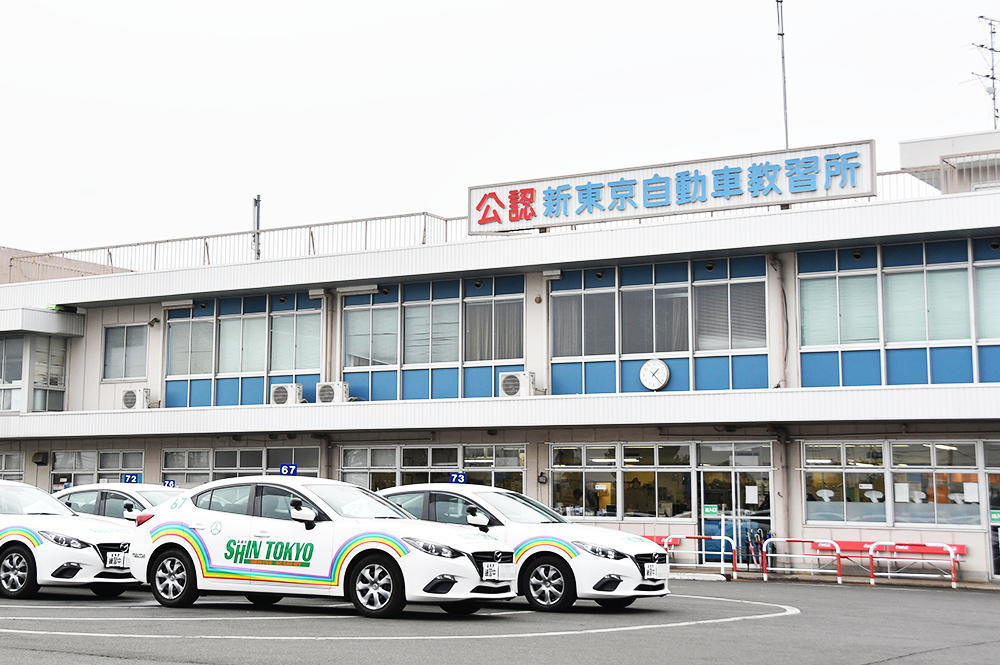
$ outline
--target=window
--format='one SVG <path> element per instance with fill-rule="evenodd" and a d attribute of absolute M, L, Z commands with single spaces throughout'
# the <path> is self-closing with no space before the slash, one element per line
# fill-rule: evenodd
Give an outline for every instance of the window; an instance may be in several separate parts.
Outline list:
<path fill-rule="evenodd" d="M 217 449 L 213 451 L 214 460 L 212 480 L 216 480 L 235 477 L 263 474 L 263 467 L 264 451 L 260 449 L 241 449 L 237 450 Z"/>
<path fill-rule="evenodd" d="M 552 318 L 552 357 L 561 357 L 611 355 L 616 353 L 616 269 L 612 268 L 588 270 L 581 273 L 577 271 L 568 272 L 561 280 L 552 282 L 551 314 Z"/>
<path fill-rule="evenodd" d="M 398 358 L 398 338 L 399 322 L 398 287 L 384 287 L 385 294 L 381 293 L 371 296 L 347 296 L 344 301 L 345 355 L 345 367 L 361 367 L 391 365 L 396 365 Z"/>
<path fill-rule="evenodd" d="M 316 447 L 277 447 L 266 449 L 266 473 L 270 475 L 280 475 L 282 466 L 293 464 L 296 465 L 296 474 L 300 476 L 319 477 L 320 459 L 320 449 Z"/>
<path fill-rule="evenodd" d="M 212 320 L 172 320 L 168 323 L 167 376 L 198 375 L 211 374 L 213 365 L 214 325 Z M 180 318 L 182 312 L 187 312 L 191 310 L 172 310 L 168 313 L 171 319 Z"/>
<path fill-rule="evenodd" d="M 248 511 L 251 485 L 237 485 L 214 489 L 200 494 L 194 497 L 194 502 L 197 507 L 209 510 L 234 514 L 247 515 Z"/>
<path fill-rule="evenodd" d="M 514 360 L 523 358 L 523 293 L 515 298 L 483 297 L 467 298 L 465 302 L 465 361 Z"/>
<path fill-rule="evenodd" d="M 24 454 L 21 452 L 8 452 L 4 453 L 0 453 L 0 479 L 12 481 L 23 481 L 24 461 Z"/>
<path fill-rule="evenodd" d="M 807 521 L 863 522 L 885 523 L 887 519 L 885 478 L 882 442 L 849 444 L 837 443 L 805 444 L 805 488 Z"/>
<path fill-rule="evenodd" d="M 119 326 L 105 328 L 104 363 L 103 380 L 144 378 L 146 374 L 146 362 L 147 324 Z"/>
<path fill-rule="evenodd" d="M 100 451 L 98 457 L 98 482 L 124 482 L 123 475 L 138 475 L 137 481 L 142 483 L 142 478 L 144 455 L 143 451 Z"/>
<path fill-rule="evenodd" d="M 743 283 L 696 285 L 694 291 L 694 308 L 696 351 L 758 348 L 766 347 L 766 323 L 765 286 L 763 281 Z"/>
<path fill-rule="evenodd" d="M 272 372 L 298 370 L 312 370 L 319 371 L 320 361 L 321 317 L 319 313 L 272 316 L 271 331 L 271 368 Z"/>
<path fill-rule="evenodd" d="M 75 512 L 94 515 L 98 514 L 100 492 L 97 490 L 76 492 L 69 495 L 64 502 Z"/>
<path fill-rule="evenodd" d="M 288 490 L 268 485 L 258 486 L 258 494 L 260 498 L 260 516 L 265 518 L 291 521 L 291 501 L 296 498 L 302 500 L 302 507 L 312 510 L 318 518 L 323 514 L 312 504 L 298 495 Z"/>
<path fill-rule="evenodd" d="M 0 411 L 19 411 L 21 408 L 23 356 L 23 346 L 24 338 L 19 336 L 0 336 Z"/>
<path fill-rule="evenodd" d="M 39 336 L 34 339 L 33 387 L 33 411 L 62 411 L 65 407 L 66 371 L 67 361 L 67 342 L 65 338 L 50 336 Z"/>
<path fill-rule="evenodd" d="M 621 300 L 622 354 L 683 352 L 689 350 L 688 333 L 688 287 L 673 287 L 661 288 L 622 289 Z"/>
<path fill-rule="evenodd" d="M 454 474 L 464 473 L 466 483 L 498 487 L 520 492 L 524 490 L 525 446 L 521 444 L 507 445 L 475 445 L 426 447 L 404 446 L 364 448 L 360 447 L 346 447 L 342 449 L 341 479 L 376 491 L 394 486 L 431 482 L 452 482 Z"/>
<path fill-rule="evenodd" d="M 404 331 L 403 360 L 404 364 L 419 364 L 449 362 L 459 362 L 459 304 L 452 304 L 427 304 L 413 305 L 409 304 L 404 306 Z"/>
<path fill-rule="evenodd" d="M 976 442 L 943 442 L 891 443 L 891 459 L 895 523 L 954 525 L 980 525 L 980 497 Z"/>
<path fill-rule="evenodd" d="M 54 451 L 52 463 L 52 491 L 96 482 L 97 451 Z"/>
<path fill-rule="evenodd" d="M 851 275 L 844 276 L 804 279 L 800 281 L 801 325 L 801 346 L 871 343 L 879 342 L 879 329 L 877 279 L 875 275 Z"/>
<path fill-rule="evenodd" d="M 580 446 L 556 444 L 552 446 L 552 474 L 553 508 L 560 514 L 572 517 L 647 518 L 678 518 L 691 519 L 693 511 L 691 444 L 625 443 Z"/>
<path fill-rule="evenodd" d="M 163 459 L 162 480 L 173 480 L 178 488 L 190 488 L 211 481 L 211 450 L 205 449 L 183 449 L 179 450 L 164 450 Z"/>

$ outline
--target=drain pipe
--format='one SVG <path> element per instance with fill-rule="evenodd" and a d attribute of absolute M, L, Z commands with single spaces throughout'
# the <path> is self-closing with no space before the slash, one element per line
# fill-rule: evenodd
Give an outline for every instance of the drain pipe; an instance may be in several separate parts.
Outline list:
<path fill-rule="evenodd" d="M 785 388 L 787 384 L 788 342 L 789 326 L 788 305 L 783 272 L 783 265 L 780 259 L 776 255 L 771 255 L 769 262 L 770 267 L 775 271 L 781 294 L 782 333 L 781 338 L 781 366 L 779 378 L 773 388 Z"/>

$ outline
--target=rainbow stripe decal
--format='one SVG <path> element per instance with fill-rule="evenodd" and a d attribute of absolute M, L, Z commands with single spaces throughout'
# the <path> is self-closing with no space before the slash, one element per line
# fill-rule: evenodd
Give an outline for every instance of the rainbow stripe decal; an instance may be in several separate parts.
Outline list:
<path fill-rule="evenodd" d="M 338 551 L 327 574 L 313 575 L 291 572 L 264 570 L 250 570 L 248 566 L 225 566 L 214 563 L 206 545 L 200 535 L 187 524 L 176 522 L 161 524 L 149 533 L 154 544 L 162 538 L 173 537 L 186 542 L 196 555 L 203 577 L 207 579 L 265 582 L 314 586 L 339 586 L 344 565 L 352 552 L 361 547 L 372 544 L 382 545 L 400 557 L 409 553 L 409 549 L 403 542 L 388 534 L 375 532 L 360 534 L 346 542 Z"/>
<path fill-rule="evenodd" d="M 550 537 L 538 537 L 526 540 L 515 547 L 515 563 L 531 550 L 538 547 L 550 547 L 558 550 L 571 559 L 579 555 L 579 550 L 570 543 L 561 539 Z"/>
<path fill-rule="evenodd" d="M 39 533 L 25 527 L 15 526 L 0 529 L 0 541 L 13 536 L 19 536 L 28 541 L 35 549 L 44 543 Z"/>

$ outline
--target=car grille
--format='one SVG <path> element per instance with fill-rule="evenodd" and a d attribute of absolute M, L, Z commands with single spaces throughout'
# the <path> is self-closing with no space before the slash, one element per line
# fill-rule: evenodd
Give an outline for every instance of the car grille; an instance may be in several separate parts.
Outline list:
<path fill-rule="evenodd" d="M 483 572 L 483 563 L 488 562 L 509 563 L 514 563 L 513 552 L 499 551 L 500 557 L 499 562 L 495 557 L 496 551 L 488 551 L 486 552 L 476 552 L 471 555 L 478 572 L 481 576 Z"/>
<path fill-rule="evenodd" d="M 101 557 L 102 563 L 107 561 L 107 554 L 111 552 L 129 552 L 129 542 L 123 543 L 101 543 L 96 545 L 97 548 Z"/>
<path fill-rule="evenodd" d="M 667 554 L 664 552 L 660 553 L 647 553 L 635 555 L 632 557 L 638 568 L 641 575 L 645 574 L 644 564 L 651 563 L 663 564 L 667 563 Z"/>

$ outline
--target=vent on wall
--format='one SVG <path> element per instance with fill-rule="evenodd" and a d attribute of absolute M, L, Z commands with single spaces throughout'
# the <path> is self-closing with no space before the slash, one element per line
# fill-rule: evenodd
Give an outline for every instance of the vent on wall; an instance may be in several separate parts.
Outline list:
<path fill-rule="evenodd" d="M 270 389 L 270 404 L 273 406 L 287 406 L 296 405 L 302 402 L 303 398 L 303 388 L 302 384 L 292 383 L 294 384 L 273 384 Z"/>
<path fill-rule="evenodd" d="M 149 400 L 150 392 L 148 388 L 140 389 L 126 389 L 122 391 L 120 405 L 122 409 L 129 410 L 146 409 L 149 405 Z"/>
<path fill-rule="evenodd" d="M 340 402 L 345 402 L 349 401 L 349 384 L 346 382 L 330 382 L 326 383 L 317 383 L 316 388 L 316 403 L 320 404 Z"/>
<path fill-rule="evenodd" d="M 534 372 L 503 372 L 499 374 L 499 389 L 501 397 L 517 397 L 534 396 L 535 392 L 534 385 Z"/>

